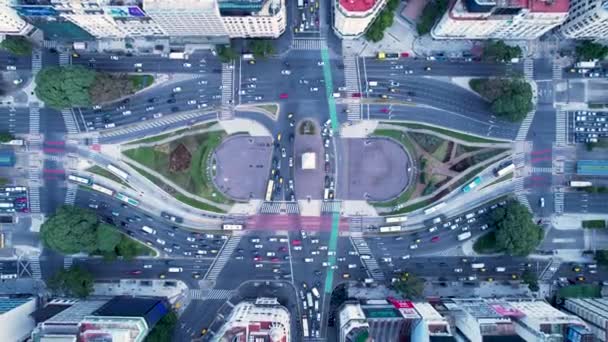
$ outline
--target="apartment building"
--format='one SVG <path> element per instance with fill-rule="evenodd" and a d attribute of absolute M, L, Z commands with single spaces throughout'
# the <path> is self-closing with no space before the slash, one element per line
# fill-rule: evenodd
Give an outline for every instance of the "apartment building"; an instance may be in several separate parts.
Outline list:
<path fill-rule="evenodd" d="M 448 10 L 431 31 L 432 36 L 437 39 L 497 39 L 530 40 L 538 38 L 550 30 L 562 24 L 568 16 L 569 0 L 455 0 L 450 5 Z"/>
<path fill-rule="evenodd" d="M 334 32 L 343 39 L 354 39 L 363 35 L 382 10 L 386 4 L 387 0 L 334 0 L 333 5 L 334 22 L 333 25 Z"/>
<path fill-rule="evenodd" d="M 573 298 L 571 299 L 566 299 L 563 308 L 569 312 L 581 318 L 587 325 L 589 329 L 597 339 L 599 341 L 604 342 L 608 341 L 608 299 L 604 298 Z"/>
<path fill-rule="evenodd" d="M 6 35 L 25 35 L 31 31 L 33 27 L 20 17 L 17 12 L 12 6 L 16 4 L 14 0 L 0 0 L 0 41 L 2 41 Z"/>
<path fill-rule="evenodd" d="M 608 0 L 570 0 L 570 11 L 568 17 L 561 28 L 561 32 L 565 37 L 575 39 L 605 39 L 608 35 Z"/>
<path fill-rule="evenodd" d="M 285 32 L 286 28 L 287 18 L 285 0 L 278 0 L 242 1 L 231 1 L 219 0 L 220 14 L 228 35 L 232 38 L 277 38 Z"/>

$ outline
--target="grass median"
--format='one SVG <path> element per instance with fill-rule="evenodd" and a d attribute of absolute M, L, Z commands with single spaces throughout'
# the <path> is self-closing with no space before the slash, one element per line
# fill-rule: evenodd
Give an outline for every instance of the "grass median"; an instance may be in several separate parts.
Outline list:
<path fill-rule="evenodd" d="M 504 144 L 509 142 L 483 138 L 476 136 L 463 133 L 446 129 L 421 124 L 407 123 L 381 122 L 384 124 L 394 125 L 406 127 L 413 129 L 427 130 L 442 134 L 453 138 L 472 143 L 489 143 Z"/>

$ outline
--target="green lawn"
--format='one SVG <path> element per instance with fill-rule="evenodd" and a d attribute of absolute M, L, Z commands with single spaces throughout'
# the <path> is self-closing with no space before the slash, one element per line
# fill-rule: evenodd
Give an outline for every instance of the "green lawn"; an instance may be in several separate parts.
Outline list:
<path fill-rule="evenodd" d="M 380 122 L 386 124 L 397 125 L 406 127 L 414 129 L 423 129 L 432 131 L 446 135 L 454 138 L 473 143 L 507 143 L 504 141 L 500 141 L 488 139 L 483 138 L 471 135 L 450 130 L 421 124 L 407 123 Z"/>
<path fill-rule="evenodd" d="M 126 186 L 131 187 L 125 181 L 120 178 L 109 171 L 97 165 L 95 165 L 85 170 L 87 171 L 96 174 L 114 181 Z"/>
<path fill-rule="evenodd" d="M 448 141 L 443 141 L 432 154 L 433 157 L 437 160 L 441 162 L 443 162 L 446 157 L 446 155 L 448 151 Z"/>
<path fill-rule="evenodd" d="M 514 174 L 513 172 L 512 172 L 505 175 L 500 178 L 485 186 L 483 187 L 486 188 L 504 181 L 513 178 Z"/>
<path fill-rule="evenodd" d="M 276 116 L 278 110 L 278 106 L 273 104 L 269 104 L 265 105 L 261 105 L 255 106 L 263 110 L 265 110 L 271 113 Z"/>
<path fill-rule="evenodd" d="M 606 220 L 603 220 L 600 219 L 596 220 L 583 220 L 582 222 L 582 226 L 583 228 L 594 229 L 602 229 L 606 228 Z"/>
<path fill-rule="evenodd" d="M 400 209 L 385 213 L 381 213 L 380 215 L 385 216 L 402 214 L 414 211 L 418 209 L 420 209 L 429 205 L 435 201 L 434 199 L 428 199 L 402 208 Z"/>
<path fill-rule="evenodd" d="M 151 85 L 154 81 L 154 77 L 151 75 L 130 75 L 129 77 L 131 80 L 136 91 L 139 90 L 143 89 Z"/>
<path fill-rule="evenodd" d="M 571 285 L 560 288 L 558 292 L 558 297 L 565 298 L 597 298 L 601 297 L 601 288 L 599 285 L 589 284 L 579 284 L 577 285 Z"/>
<path fill-rule="evenodd" d="M 154 136 L 134 141 L 127 143 L 126 145 L 142 144 L 147 143 L 151 143 L 163 140 L 172 136 L 176 136 L 188 131 L 191 130 L 207 129 L 217 123 L 213 121 L 207 123 L 194 126 L 187 128 L 180 129 L 175 131 Z"/>

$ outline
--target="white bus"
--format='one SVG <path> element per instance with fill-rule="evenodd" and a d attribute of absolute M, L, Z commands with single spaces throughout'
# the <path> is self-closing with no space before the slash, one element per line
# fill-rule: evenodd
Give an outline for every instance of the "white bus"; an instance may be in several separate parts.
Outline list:
<path fill-rule="evenodd" d="M 385 223 L 391 223 L 404 222 L 407 220 L 407 216 L 395 216 L 391 217 L 387 217 L 385 220 Z"/>
<path fill-rule="evenodd" d="M 74 182 L 86 185 L 90 185 L 91 184 L 91 180 L 87 178 L 81 177 L 73 174 L 69 174 L 71 175 L 68 175 L 68 180 Z"/>
<path fill-rule="evenodd" d="M 570 181 L 569 184 L 570 187 L 588 187 L 592 186 L 592 183 L 588 181 Z"/>
<path fill-rule="evenodd" d="M 306 297 L 308 306 L 311 307 L 313 307 L 314 303 L 313 302 L 312 296 L 310 292 L 307 292 Z"/>
<path fill-rule="evenodd" d="M 112 164 L 109 164 L 107 167 L 108 170 L 124 180 L 128 180 L 129 174 L 124 171 L 120 169 Z"/>
<path fill-rule="evenodd" d="M 156 234 L 156 230 L 152 229 L 153 228 L 146 226 L 144 226 L 140 229 L 144 232 L 149 234 L 154 235 Z"/>
<path fill-rule="evenodd" d="M 92 189 L 105 194 L 109 196 L 113 196 L 114 195 L 114 191 L 112 190 L 97 184 L 93 183 L 92 185 Z"/>
<path fill-rule="evenodd" d="M 465 232 L 463 233 L 458 235 L 458 241 L 462 241 L 467 239 L 471 237 L 471 232 Z"/>
<path fill-rule="evenodd" d="M 400 232 L 401 230 L 401 226 L 395 225 L 397 226 L 381 226 L 379 229 L 379 231 L 382 233 L 395 232 Z"/>
<path fill-rule="evenodd" d="M 510 162 L 509 164 L 503 167 L 496 171 L 496 175 L 497 177 L 501 177 L 510 173 L 514 171 L 515 170 L 515 166 L 514 164 Z"/>
<path fill-rule="evenodd" d="M 187 58 L 184 52 L 170 52 L 169 55 L 169 59 L 187 59 Z"/>
<path fill-rule="evenodd" d="M 0 202 L 0 208 L 4 209 L 7 208 L 13 208 L 14 206 L 14 204 L 10 202 Z"/>
<path fill-rule="evenodd" d="M 307 317 L 303 316 L 302 319 L 303 333 L 303 337 L 309 337 L 309 329 Z M 302 0 L 298 0 L 300 1 Z"/>
<path fill-rule="evenodd" d="M 444 202 L 442 202 L 438 204 L 425 210 L 424 209 L 424 214 L 428 215 L 429 214 L 433 213 L 445 206 L 447 204 Z"/>
<path fill-rule="evenodd" d="M 267 201 L 271 201 L 274 188 L 274 180 L 270 179 L 268 182 L 266 194 L 265 199 Z"/>
<path fill-rule="evenodd" d="M 223 230 L 233 230 L 231 231 L 237 230 L 241 230 L 243 229 L 243 225 L 241 224 L 223 224 L 222 227 Z"/>
<path fill-rule="evenodd" d="M 255 58 L 253 54 L 243 54 L 242 57 L 242 59 L 247 61 L 250 60 L 254 60 Z"/>
<path fill-rule="evenodd" d="M 475 263 L 471 264 L 471 266 L 473 269 L 480 269 L 485 267 L 485 264 L 483 263 Z"/>
<path fill-rule="evenodd" d="M 118 199 L 126 203 L 134 206 L 138 206 L 139 205 L 139 201 L 136 200 L 125 195 L 121 193 L 118 193 L 114 196 Z"/>

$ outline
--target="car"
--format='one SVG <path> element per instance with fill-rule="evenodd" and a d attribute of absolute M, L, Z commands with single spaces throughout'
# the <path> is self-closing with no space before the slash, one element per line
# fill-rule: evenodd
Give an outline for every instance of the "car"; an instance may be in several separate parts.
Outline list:
<path fill-rule="evenodd" d="M 362 97 L 361 93 L 354 93 L 350 96 L 352 97 L 355 98 L 359 98 Z"/>
<path fill-rule="evenodd" d="M 128 116 L 126 115 L 131 115 L 132 113 L 130 110 L 126 110 L 122 112 L 122 115 Z"/>
<path fill-rule="evenodd" d="M 291 73 L 291 71 L 286 69 L 284 70 L 282 70 L 281 73 L 283 75 L 290 75 Z"/>
<path fill-rule="evenodd" d="M 435 236 L 431 238 L 431 242 L 438 242 L 440 240 L 440 236 Z"/>
<path fill-rule="evenodd" d="M 150 269 L 154 266 L 150 264 L 146 264 L 142 266 L 144 267 L 142 268 L 146 269 Z"/>
<path fill-rule="evenodd" d="M 408 247 L 411 249 L 417 249 L 418 247 L 418 245 L 416 244 L 412 244 Z"/>
<path fill-rule="evenodd" d="M 316 87 L 311 87 L 310 90 L 312 92 L 317 92 L 320 90 Z"/>
<path fill-rule="evenodd" d="M 293 157 L 289 157 L 289 167 L 293 167 Z"/>
<path fill-rule="evenodd" d="M 149 106 L 144 110 L 149 111 L 151 111 L 155 109 L 155 107 L 153 106 Z"/>
<path fill-rule="evenodd" d="M 254 100 L 259 101 L 259 100 L 263 100 L 263 96 L 256 96 L 255 95 Z"/>
<path fill-rule="evenodd" d="M 17 67 L 13 65 L 7 65 L 6 68 L 6 70 L 10 71 L 14 71 L 17 70 Z"/>
<path fill-rule="evenodd" d="M 128 274 L 133 275 L 138 275 L 142 274 L 142 271 L 140 270 L 132 270 L 134 271 L 129 271 Z"/>
<path fill-rule="evenodd" d="M 430 66 L 427 66 L 423 69 L 426 71 L 431 71 L 432 70 Z"/>
<path fill-rule="evenodd" d="M 540 200 L 540 207 L 543 208 L 544 208 L 545 204 L 545 202 L 544 197 L 541 197 Z"/>
<path fill-rule="evenodd" d="M 165 240 L 163 240 L 159 238 L 156 240 L 157 243 L 161 245 L 165 245 L 166 244 Z"/>
<path fill-rule="evenodd" d="M 171 90 L 175 93 L 181 92 L 182 91 L 181 87 L 176 87 Z"/>
<path fill-rule="evenodd" d="M 190 100 L 186 103 L 189 105 L 195 105 L 197 104 L 197 100 Z"/>
<path fill-rule="evenodd" d="M 382 108 L 381 111 L 382 113 L 386 113 L 385 114 L 390 112 L 391 111 L 387 108 Z"/>
<path fill-rule="evenodd" d="M 183 63 L 183 67 L 188 68 L 192 67 L 192 64 L 190 63 Z"/>
<path fill-rule="evenodd" d="M 319 66 L 324 66 L 324 62 L 322 61 L 318 61 L 317 64 Z"/>
<path fill-rule="evenodd" d="M 286 156 L 286 150 L 287 149 L 283 148 L 281 150 L 281 155 L 284 159 Z"/>
<path fill-rule="evenodd" d="M 455 268 L 453 271 L 456 273 L 462 273 L 463 271 L 463 269 L 461 268 Z"/>
<path fill-rule="evenodd" d="M 258 255 L 257 255 L 253 257 L 253 261 L 262 261 L 262 257 Z"/>
<path fill-rule="evenodd" d="M 166 248 L 163 248 L 164 251 L 168 253 L 172 253 L 173 252 L 172 248 L 164 247 Z"/>
<path fill-rule="evenodd" d="M 263 266 L 263 264 L 255 264 L 255 268 L 262 268 Z"/>
<path fill-rule="evenodd" d="M 577 266 L 576 266 L 571 269 L 575 272 L 579 272 L 581 271 L 581 267 Z"/>
<path fill-rule="evenodd" d="M 280 99 L 288 99 L 288 94 L 286 93 L 281 93 L 279 96 Z"/>

